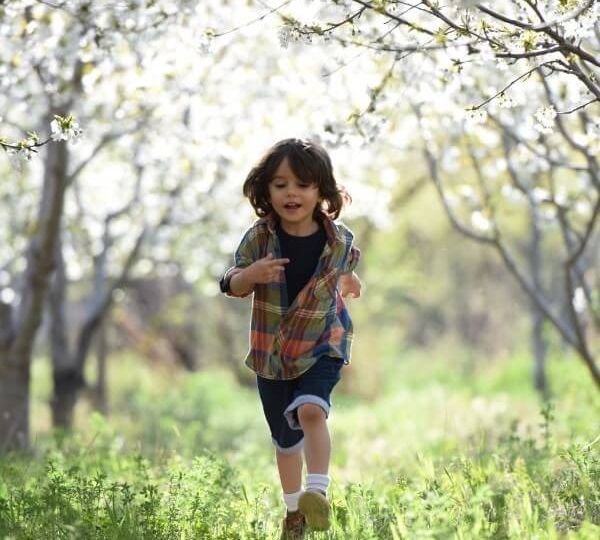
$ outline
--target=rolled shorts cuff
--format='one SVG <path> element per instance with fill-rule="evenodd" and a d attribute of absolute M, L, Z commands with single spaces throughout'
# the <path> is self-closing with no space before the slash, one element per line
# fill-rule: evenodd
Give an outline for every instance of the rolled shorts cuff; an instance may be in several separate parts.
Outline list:
<path fill-rule="evenodd" d="M 300 430 L 302 429 L 297 419 L 297 415 L 294 414 L 295 410 L 301 405 L 308 403 L 311 403 L 320 406 L 324 411 L 327 417 L 329 416 L 330 408 L 330 404 L 322 398 L 316 395 L 304 394 L 295 398 L 289 406 L 285 409 L 284 414 L 290 428 L 296 430 Z"/>
<path fill-rule="evenodd" d="M 272 437 L 272 443 L 280 453 L 285 454 L 293 454 L 297 452 L 303 448 L 304 444 L 304 437 L 297 443 L 290 447 L 285 448 L 280 446 L 278 442 Z"/>

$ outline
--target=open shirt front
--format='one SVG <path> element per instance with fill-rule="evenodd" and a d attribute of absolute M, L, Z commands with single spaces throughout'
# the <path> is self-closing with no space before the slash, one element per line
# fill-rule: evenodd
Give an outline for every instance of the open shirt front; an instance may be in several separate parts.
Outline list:
<path fill-rule="evenodd" d="M 294 379 L 306 371 L 323 355 L 340 358 L 349 364 L 353 330 L 352 322 L 344 302 L 336 287 L 340 275 L 354 270 L 360 258 L 360 250 L 353 245 L 354 234 L 340 222 L 334 222 L 325 212 L 319 212 L 318 217 L 324 228 L 327 239 L 313 275 L 288 308 L 287 289 L 284 271 L 280 272 L 278 281 L 265 284 L 256 284 L 253 293 L 252 312 L 250 330 L 250 348 L 245 361 L 246 365 L 260 376 L 269 379 Z M 276 215 L 273 213 L 256 221 L 244 234 L 234 256 L 234 266 L 227 270 L 226 274 L 246 267 L 271 252 L 274 258 L 281 258 L 281 251 L 276 231 Z M 227 296 L 236 296 L 231 292 Z"/>

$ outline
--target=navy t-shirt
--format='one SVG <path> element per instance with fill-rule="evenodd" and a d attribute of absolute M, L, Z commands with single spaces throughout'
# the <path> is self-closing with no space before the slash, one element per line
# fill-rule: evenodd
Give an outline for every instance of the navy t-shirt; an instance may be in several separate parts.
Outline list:
<path fill-rule="evenodd" d="M 281 249 L 281 256 L 290 260 L 285 266 L 285 273 L 288 297 L 288 306 L 292 304 L 297 295 L 307 283 L 313 275 L 326 242 L 326 234 L 323 227 L 319 222 L 319 229 L 314 233 L 308 236 L 296 236 L 286 233 L 279 223 L 276 229 Z"/>

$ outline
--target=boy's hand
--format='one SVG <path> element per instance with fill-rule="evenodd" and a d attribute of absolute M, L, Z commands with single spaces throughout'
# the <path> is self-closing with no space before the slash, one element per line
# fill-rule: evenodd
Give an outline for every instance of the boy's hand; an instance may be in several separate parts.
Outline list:
<path fill-rule="evenodd" d="M 274 259 L 272 253 L 269 253 L 266 257 L 257 260 L 243 270 L 246 279 L 250 282 L 263 284 L 277 281 L 280 273 L 285 267 L 284 265 L 291 261 L 287 258 Z"/>
<path fill-rule="evenodd" d="M 356 274 L 352 272 L 353 273 L 341 274 L 339 281 L 340 294 L 344 298 L 350 295 L 355 298 L 360 297 L 361 293 L 362 284 L 360 280 Z"/>

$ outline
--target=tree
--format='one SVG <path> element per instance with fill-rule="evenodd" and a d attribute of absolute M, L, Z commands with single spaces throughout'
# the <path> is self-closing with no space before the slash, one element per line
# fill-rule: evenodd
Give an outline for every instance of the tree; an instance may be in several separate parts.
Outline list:
<path fill-rule="evenodd" d="M 0 104 L 5 147 L 13 159 L 33 157 L 40 139 L 23 138 L 18 127 L 31 122 L 31 118 L 45 118 L 36 128 L 39 132 L 53 117 L 75 115 L 87 131 L 77 147 L 47 143 L 44 148 L 48 160 L 20 159 L 27 167 L 13 177 L 28 185 L 29 192 L 38 193 L 38 174 L 45 174 L 47 184 L 40 196 L 52 217 L 51 227 L 41 225 L 37 214 L 15 232 L 16 240 L 2 265 L 10 275 L 10 287 L 0 290 L 5 301 L 2 320 L 10 320 L 11 332 L 2 332 L 5 347 L 0 355 L 0 409 L 10 416 L 0 427 L 0 447 L 27 447 L 27 412 L 29 371 L 33 341 L 40 324 L 41 310 L 55 269 L 52 309 L 57 391 L 54 401 L 74 402 L 72 392 L 63 388 L 80 385 L 82 355 L 74 370 L 75 351 L 65 348 L 62 302 L 65 287 L 79 279 L 87 284 L 99 283 L 98 289 L 88 288 L 99 299 L 81 335 L 79 350 L 88 351 L 100 315 L 108 312 L 111 290 L 128 264 L 128 253 L 139 259 L 136 238 L 147 223 L 151 228 L 160 222 L 164 203 L 170 207 L 173 225 L 162 227 L 146 245 L 147 251 L 130 269 L 131 278 L 141 277 L 149 270 L 171 272 L 177 266 L 189 281 L 206 276 L 214 286 L 215 255 L 222 255 L 223 246 L 212 241 L 215 234 L 225 235 L 240 213 L 231 196 L 231 185 L 238 180 L 234 169 L 256 157 L 255 147 L 250 158 L 239 151 L 243 138 L 252 142 L 273 137 L 274 126 L 296 103 L 267 115 L 263 95 L 276 102 L 291 96 L 285 80 L 266 85 L 256 74 L 257 67 L 267 70 L 273 65 L 271 47 L 256 30 L 255 46 L 262 47 L 259 55 L 244 42 L 234 48 L 234 33 L 221 32 L 221 47 L 209 56 L 205 54 L 214 31 L 207 24 L 226 27 L 234 15 L 244 17 L 252 10 L 243 3 L 226 6 L 219 2 L 163 1 L 144 3 L 114 2 L 112 10 L 87 0 L 55 1 L 20 0 L 0 7 L 0 26 L 9 43 L 0 53 L 0 69 L 11 73 L 1 80 Z M 119 213 L 135 182 L 136 167 L 144 168 L 145 183 L 135 215 Z M 89 230 L 93 249 L 74 261 L 73 218 L 80 231 Z M 122 231 L 112 245 L 112 258 L 103 238 L 103 220 L 116 212 L 121 217 L 108 220 Z M 25 279 L 22 270 L 22 245 L 42 243 L 42 253 L 29 261 L 26 269 L 37 277 Z M 36 303 L 27 310 L 27 326 L 16 322 L 15 310 L 33 290 L 36 283 Z M 102 200 L 115 178 L 123 181 L 109 203 Z M 10 357 L 17 336 L 27 348 Z M 79 216 L 73 214 L 79 195 L 85 200 Z M 182 186 L 174 202 L 168 195 L 176 186 Z M 15 397 L 3 391 L 6 386 L 20 389 Z M 27 237 L 32 230 L 43 237 L 40 241 Z M 10 364 L 22 375 L 20 379 L 7 369 Z M 175 253 L 178 261 L 168 260 Z"/>
<path fill-rule="evenodd" d="M 4 302 L 2 307 L 3 337 L 0 355 L 0 449 L 28 448 L 29 442 L 29 390 L 31 357 L 34 338 L 39 327 L 50 276 L 60 255 L 60 236 L 66 191 L 106 145 L 127 133 L 137 131 L 151 116 L 153 109 L 150 100 L 134 99 L 139 92 L 139 86 L 132 89 L 127 86 L 127 66 L 111 63 L 111 51 L 119 48 L 141 61 L 151 40 L 160 36 L 175 13 L 157 5 L 150 9 L 128 9 L 127 17 L 122 21 L 118 12 L 100 11 L 86 0 L 56 3 L 22 0 L 0 7 L 0 22 L 7 40 L 0 59 L 0 67 L 11 68 L 10 76 L 2 81 L 3 106 L 11 100 L 24 99 L 30 116 L 39 115 L 42 126 L 52 122 L 53 140 L 67 139 L 80 133 L 70 111 L 79 109 L 83 118 L 95 116 L 110 108 L 111 114 L 106 116 L 108 128 L 88 154 L 74 163 L 70 148 L 63 144 L 46 144 L 34 131 L 15 145 L 4 138 L 0 145 L 15 158 L 29 160 L 40 146 L 46 145 L 41 195 L 33 232 L 28 242 L 25 270 L 15 302 Z M 82 95 L 91 93 L 91 86 L 109 81 L 117 101 L 101 102 L 106 96 L 82 102 Z M 113 105 L 120 105 L 119 128 L 111 128 Z M 184 16 L 191 3 L 181 2 L 179 16 Z M 19 122 L 10 118 L 5 121 L 8 126 L 17 126 Z"/>
<path fill-rule="evenodd" d="M 593 2 L 507 0 L 495 3 L 493 9 L 484 3 L 464 2 L 445 5 L 432 1 L 419 2 L 343 0 L 328 3 L 312 21 L 280 10 L 283 24 L 279 35 L 284 48 L 295 42 L 322 42 L 371 53 L 377 63 L 387 64 L 379 83 L 372 86 L 370 104 L 351 115 L 349 125 L 336 126 L 342 133 L 354 128 L 368 139 L 384 136 L 386 124 L 409 131 L 418 128 L 424 137 L 421 149 L 428 173 L 452 226 L 467 238 L 494 248 L 534 305 L 534 318 L 544 316 L 585 363 L 593 379 L 600 387 L 600 370 L 591 346 L 590 323 L 598 330 L 598 299 L 594 297 L 589 282 L 597 264 L 586 255 L 595 238 L 600 207 L 600 183 L 597 158 L 600 142 L 600 125 L 594 112 L 600 109 L 599 3 Z M 513 252 L 506 217 L 510 211 L 511 185 L 528 203 L 532 234 L 528 263 L 522 263 Z M 547 257 L 544 262 L 563 275 L 563 293 L 541 287 L 538 236 L 541 215 L 550 218 L 552 232 L 563 238 L 563 257 Z M 457 182 L 441 171 L 451 149 L 470 170 L 462 169 L 463 190 L 468 197 L 456 196 Z M 509 158 L 500 154 L 502 138 L 511 142 L 506 150 L 514 158 L 516 152 L 530 165 L 525 178 L 508 167 Z M 503 171 L 492 176 L 482 172 L 483 162 L 477 154 L 483 146 L 486 166 L 503 162 Z M 558 315 L 560 299 L 565 298 L 569 313 L 566 321 Z M 573 181 L 573 171 L 583 180 L 578 187 Z"/>

